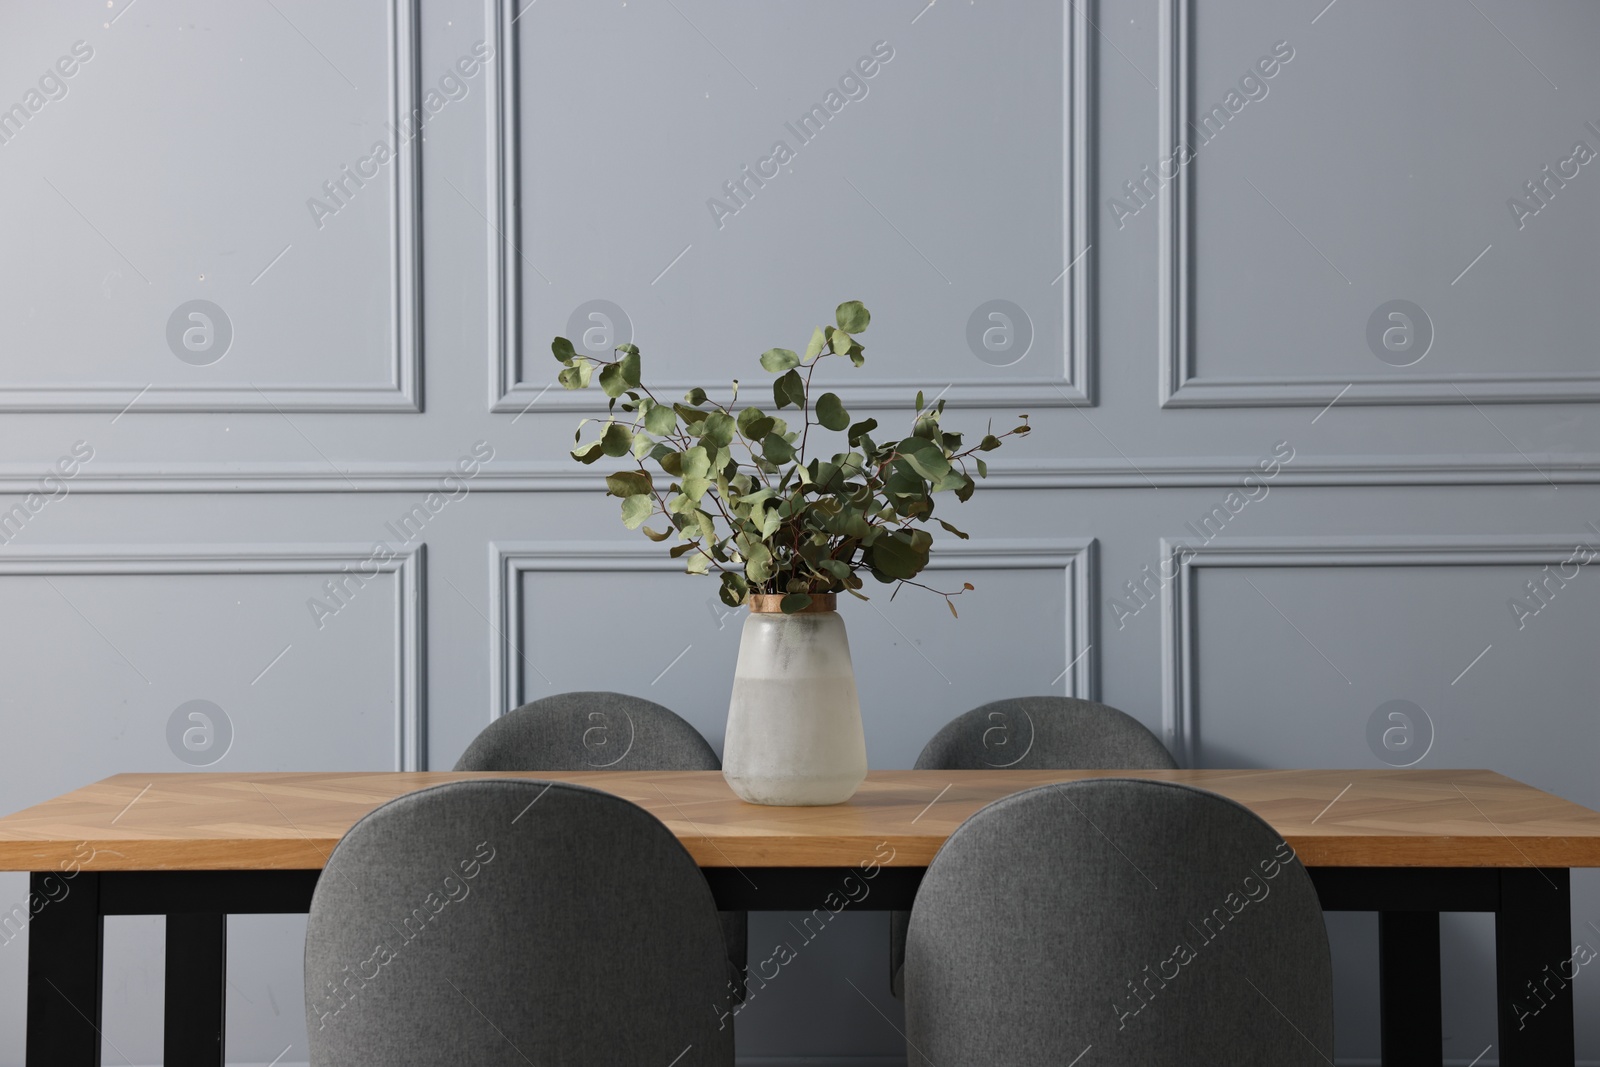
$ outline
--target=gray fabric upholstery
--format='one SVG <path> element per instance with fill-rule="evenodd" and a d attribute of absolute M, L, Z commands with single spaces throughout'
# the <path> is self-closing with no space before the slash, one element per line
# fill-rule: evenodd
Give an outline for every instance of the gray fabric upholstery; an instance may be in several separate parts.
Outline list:
<path fill-rule="evenodd" d="M 523 705 L 491 723 L 469 745 L 454 767 L 455 771 L 721 770 L 717 754 L 693 726 L 665 706 L 644 699 L 614 692 L 592 691 L 555 694 Z M 743 912 L 725 912 L 721 916 L 730 968 L 729 992 L 735 1001 L 744 1000 L 747 957 L 747 915 Z"/>
<path fill-rule="evenodd" d="M 693 726 L 666 707 L 641 698 L 610 692 L 569 692 L 550 696 L 525 704 L 494 721 L 474 739 L 453 768 L 458 771 L 578 771 L 600 769 L 632 771 L 663 770 L 720 770 L 720 762 L 715 752 Z"/>
<path fill-rule="evenodd" d="M 986 769 L 1100 769 L 1145 770 L 1176 769 L 1178 764 L 1157 737 L 1134 718 L 1108 705 L 1066 697 L 1044 696 L 1001 699 L 973 709 L 948 722 L 924 747 L 915 764 L 916 769 L 953 770 Z M 907 912 L 890 913 L 890 986 L 894 996 L 902 996 Z"/>
<path fill-rule="evenodd" d="M 1105 704 L 1058 696 L 1007 698 L 979 706 L 952 720 L 927 743 L 915 763 L 916 769 L 1174 769 L 1178 765 L 1156 735 L 1130 716 Z"/>
<path fill-rule="evenodd" d="M 409 794 L 382 806 L 357 823 L 337 846 L 315 889 L 308 918 L 305 961 L 306 1016 L 313 1067 L 433 1067 L 447 1063 L 490 1067 L 539 1065 L 733 1064 L 733 1028 L 719 1025 L 714 1008 L 725 996 L 726 964 L 714 903 L 701 871 L 671 833 L 650 814 L 621 798 L 577 786 L 519 780 L 455 782 Z"/>
<path fill-rule="evenodd" d="M 1333 1061 L 1332 965 L 1321 908 L 1311 880 L 1286 843 L 1264 821 L 1231 800 L 1174 783 L 1102 779 L 1036 787 L 985 807 L 955 831 L 932 862 L 915 901 L 908 936 L 905 981 L 908 1064 L 1020 1066 L 1069 1064 L 1093 1047 L 1082 1063 L 1153 1067 L 1181 1064 L 1227 1064 L 1231 1067 L 1320 1067 Z"/>

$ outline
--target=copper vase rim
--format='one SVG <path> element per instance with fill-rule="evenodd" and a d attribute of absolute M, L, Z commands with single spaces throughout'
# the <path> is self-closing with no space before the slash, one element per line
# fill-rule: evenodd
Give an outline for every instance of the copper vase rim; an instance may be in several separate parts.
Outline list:
<path fill-rule="evenodd" d="M 748 598 L 750 612 L 757 614 L 782 614 L 781 604 L 786 594 L 761 594 L 751 593 Z M 807 614 L 833 612 L 837 610 L 837 594 L 831 593 L 811 594 L 811 603 L 799 612 L 793 614 Z"/>

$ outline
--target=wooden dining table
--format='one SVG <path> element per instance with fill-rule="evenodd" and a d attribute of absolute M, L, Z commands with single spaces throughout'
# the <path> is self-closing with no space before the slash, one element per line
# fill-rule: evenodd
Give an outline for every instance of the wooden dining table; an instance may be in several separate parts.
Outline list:
<path fill-rule="evenodd" d="M 1570 959 L 1570 868 L 1600 866 L 1600 814 L 1489 770 L 1205 770 L 1162 771 L 875 771 L 846 804 L 799 808 L 753 806 L 737 799 L 717 772 L 446 773 L 426 772 L 120 774 L 0 819 L 0 871 L 30 871 L 27 1067 L 85 1067 L 99 1063 L 104 916 L 137 914 L 166 915 L 166 1067 L 221 1067 L 223 1047 L 227 915 L 306 912 L 319 874 L 344 833 L 365 814 L 400 795 L 445 782 L 500 777 L 576 782 L 622 796 L 658 816 L 697 861 L 721 910 L 812 910 L 839 893 L 844 879 L 871 871 L 871 890 L 852 909 L 909 909 L 926 868 L 950 833 L 984 805 L 1035 785 L 1099 777 L 1130 777 L 1182 783 L 1215 792 L 1249 807 L 1282 835 L 1307 867 L 1325 909 L 1378 912 L 1383 1063 L 1437 1066 L 1443 1059 L 1439 912 L 1468 911 L 1494 913 L 1500 1062 L 1505 1067 L 1552 1067 L 1575 1062 L 1571 983 L 1546 981 L 1548 966 Z M 1531 982 L 1541 991 L 1536 1025 L 1524 1025 Z"/>

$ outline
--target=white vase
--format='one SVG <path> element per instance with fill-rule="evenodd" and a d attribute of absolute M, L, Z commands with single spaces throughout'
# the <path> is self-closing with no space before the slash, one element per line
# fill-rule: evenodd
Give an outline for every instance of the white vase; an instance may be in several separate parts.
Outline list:
<path fill-rule="evenodd" d="M 838 804 L 850 798 L 866 776 L 867 764 L 863 727 L 845 627 L 831 594 L 814 596 L 812 606 L 804 612 L 786 616 L 777 608 L 781 596 L 751 595 L 751 611 L 743 627 L 727 721 L 723 773 L 734 793 L 753 804 L 793 806 Z"/>

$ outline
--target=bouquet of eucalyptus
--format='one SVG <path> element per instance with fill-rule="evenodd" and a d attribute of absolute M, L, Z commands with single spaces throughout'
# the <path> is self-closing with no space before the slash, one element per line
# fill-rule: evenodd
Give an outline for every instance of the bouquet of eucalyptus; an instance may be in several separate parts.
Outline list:
<path fill-rule="evenodd" d="M 551 349 L 564 368 L 558 378 L 566 389 L 584 389 L 597 377 L 611 413 L 588 444 L 580 422 L 572 455 L 582 463 L 630 457 L 636 466 L 606 476 L 607 493 L 620 498 L 623 523 L 659 543 L 677 534 L 670 556 L 685 559 L 688 573 L 720 572 L 722 602 L 739 607 L 751 593 L 783 594 L 782 611 L 793 614 L 810 606 L 812 595 L 844 591 L 863 599 L 861 571 L 884 583 L 912 584 L 928 563 L 934 537 L 923 525 L 931 520 L 959 539 L 969 536 L 934 513 L 936 494 L 950 493 L 964 503 L 976 489 L 968 464 L 983 478 L 988 468 L 979 454 L 998 449 L 1005 438 L 1029 433 L 1026 414 L 1013 429 L 963 448 L 963 436 L 942 428 L 943 400 L 927 406 L 919 391 L 909 435 L 880 443 L 872 436 L 880 425 L 872 418 L 854 422 L 837 394 L 826 391 L 812 401 L 812 374 L 825 359 L 844 356 L 858 369 L 865 361 L 859 337 L 871 320 L 861 301 L 849 301 L 836 308 L 835 326 L 816 328 L 804 353 L 774 347 L 760 356 L 761 367 L 774 375 L 771 413 L 753 405 L 737 408 L 739 382 L 734 380 L 731 399 L 723 405 L 695 387 L 679 402 L 664 402 L 642 383 L 640 349 L 629 343 L 616 348 L 619 358 L 609 363 L 577 352 L 568 338 L 555 337 Z M 959 592 L 937 591 L 956 614 L 951 597 L 974 587 L 965 583 Z M 659 531 L 646 523 L 659 516 L 668 528 Z"/>

